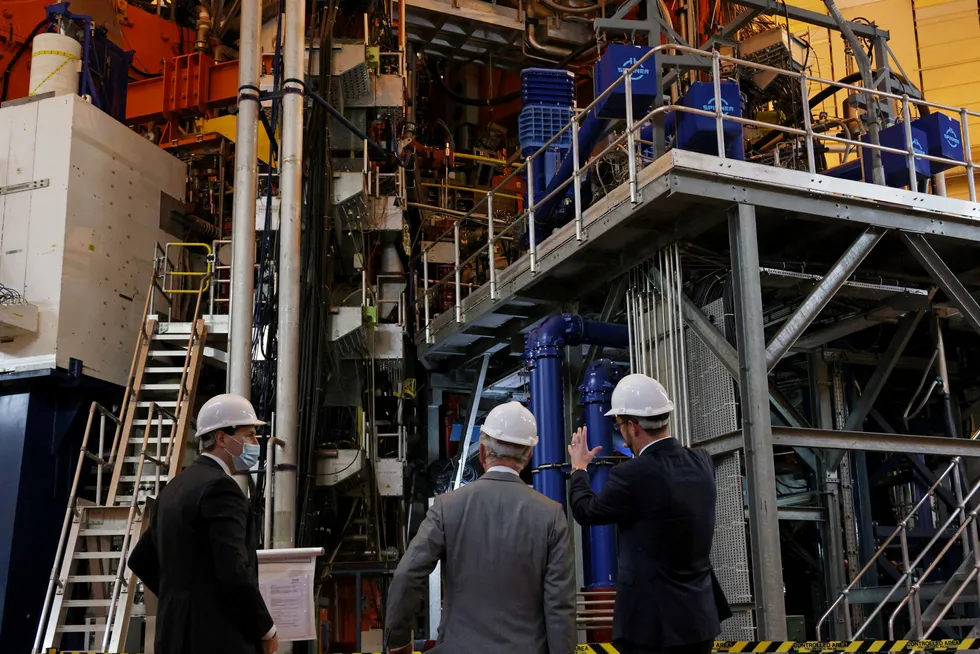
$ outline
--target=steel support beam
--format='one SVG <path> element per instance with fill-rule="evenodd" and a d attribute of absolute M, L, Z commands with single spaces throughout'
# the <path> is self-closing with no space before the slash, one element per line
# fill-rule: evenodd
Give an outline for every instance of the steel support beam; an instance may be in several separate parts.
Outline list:
<path fill-rule="evenodd" d="M 906 314 L 892 338 L 884 355 L 868 381 L 864 386 L 862 394 L 850 411 L 844 430 L 849 431 L 860 430 L 879 395 L 895 367 L 896 363 L 903 352 L 926 311 L 924 308 L 914 313 Z M 843 452 L 830 452 L 825 459 L 828 470 L 836 470 L 843 455 Z"/>
<path fill-rule="evenodd" d="M 911 252 L 939 286 L 952 300 L 962 313 L 965 319 L 976 332 L 980 334 L 980 306 L 942 259 L 923 236 L 903 233 L 902 238 Z"/>
<path fill-rule="evenodd" d="M 757 8 L 768 14 L 772 14 L 792 20 L 796 20 L 816 26 L 839 31 L 839 27 L 836 21 L 828 15 L 792 6 L 778 0 L 733 0 L 735 4 L 746 7 Z M 876 26 L 848 21 L 848 24 L 855 35 L 872 39 L 880 38 L 889 39 L 889 32 Z"/>
<path fill-rule="evenodd" d="M 479 410 L 480 402 L 484 387 L 490 359 L 492 355 L 488 351 L 483 357 L 480 370 L 471 393 L 466 429 L 461 436 L 461 448 L 460 459 L 452 489 L 457 490 L 461 485 L 463 473 L 468 458 L 472 431 L 475 425 L 476 417 Z"/>
<path fill-rule="evenodd" d="M 784 427 L 772 426 L 772 445 L 887 453 L 901 452 L 949 457 L 980 457 L 980 440 L 956 439 L 940 436 L 915 435 Z M 739 449 L 743 436 L 740 430 L 700 442 L 696 447 L 707 450 L 712 456 Z"/>
<path fill-rule="evenodd" d="M 612 318 L 618 311 L 621 306 L 627 290 L 629 280 L 627 275 L 621 275 L 614 283 L 605 301 L 599 317 L 599 321 L 604 322 L 610 322 Z M 582 365 L 583 374 L 597 357 L 601 354 L 603 347 L 598 345 L 593 345 L 589 347 Z M 582 374 L 578 378 L 582 379 Z"/>
<path fill-rule="evenodd" d="M 780 361 L 858 267 L 886 232 L 875 228 L 870 228 L 860 235 L 815 286 L 793 315 L 782 326 L 773 337 L 766 349 L 766 360 L 767 370 L 771 370 Z"/>
<path fill-rule="evenodd" d="M 759 638 L 765 640 L 785 640 L 787 633 L 773 453 L 772 427 L 770 423 L 766 355 L 755 209 L 750 205 L 740 204 L 729 213 L 729 232 L 734 290 L 741 412 L 748 487 L 750 535 L 752 546 L 752 567 Z"/>

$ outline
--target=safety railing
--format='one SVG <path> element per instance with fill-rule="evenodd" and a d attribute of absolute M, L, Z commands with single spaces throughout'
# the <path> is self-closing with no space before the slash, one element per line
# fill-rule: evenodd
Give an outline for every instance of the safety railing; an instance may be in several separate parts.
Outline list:
<path fill-rule="evenodd" d="M 920 591 L 925 579 L 935 568 L 956 539 L 960 538 L 965 528 L 976 519 L 977 510 L 966 511 L 969 501 L 980 488 L 980 481 L 972 487 L 967 496 L 963 496 L 960 471 L 961 457 L 953 458 L 896 528 L 881 544 L 864 567 L 860 570 L 816 623 L 816 637 L 821 640 L 824 623 L 840 608 L 843 612 L 846 638 L 852 640 L 859 638 L 888 603 L 898 601 L 899 605 L 888 618 L 889 638 L 893 637 L 894 623 L 900 610 L 908 604 L 910 622 L 919 638 L 927 637 L 938 623 L 938 619 L 923 633 Z M 892 545 L 897 537 L 902 555 L 903 573 L 886 595 L 871 612 L 857 631 L 853 631 L 849 595 L 860 583 L 865 574 L 875 566 L 877 561 Z M 916 557 L 911 560 L 907 536 L 908 528 L 923 507 L 935 497 L 939 488 L 949 478 L 956 494 L 957 506 L 932 538 Z M 913 572 L 925 559 L 932 548 L 960 515 L 967 515 L 923 575 L 913 581 Z M 974 578 L 980 569 L 975 566 L 972 573 L 957 592 L 957 598 L 968 582 Z M 904 597 L 892 599 L 904 584 L 905 591 Z M 974 556 L 980 556 L 980 551 L 973 542 Z M 976 440 L 980 435 L 980 429 L 972 435 L 970 440 Z M 975 524 L 971 538 L 976 539 Z M 964 555 L 968 544 L 964 541 Z M 945 615 L 947 608 L 940 617 Z"/>
<path fill-rule="evenodd" d="M 582 178 L 613 150 L 625 148 L 628 159 L 628 183 L 630 204 L 638 204 L 638 172 L 650 158 L 638 155 L 638 145 L 649 145 L 641 142 L 636 132 L 649 122 L 670 112 L 686 113 L 715 119 L 718 158 L 725 158 L 725 122 L 764 129 L 803 139 L 808 172 L 818 175 L 815 143 L 827 142 L 863 153 L 902 155 L 907 158 L 910 190 L 917 190 L 920 176 L 915 169 L 915 162 L 920 159 L 953 167 L 965 167 L 970 200 L 978 200 L 974 179 L 975 164 L 970 143 L 969 120 L 980 116 L 977 112 L 880 90 L 835 81 L 685 46 L 666 44 L 652 48 L 629 67 L 585 108 L 574 112 L 571 120 L 543 146 L 534 152 L 473 204 L 465 214 L 454 217 L 453 224 L 425 245 L 413 263 L 420 261 L 423 273 L 421 293 L 416 293 L 415 311 L 424 317 L 423 326 L 426 343 L 432 343 L 433 296 L 446 286 L 452 286 L 454 321 L 465 323 L 462 271 L 482 257 L 486 258 L 487 278 L 480 286 L 488 286 L 488 293 L 477 302 L 497 300 L 497 271 L 494 259 L 494 248 L 503 238 L 517 234 L 519 226 L 526 225 L 528 266 L 532 275 L 539 271 L 536 214 L 572 190 L 573 217 L 576 241 L 588 239 L 583 220 Z M 826 133 L 824 125 L 814 124 L 808 107 L 811 83 L 862 94 L 874 113 L 882 102 L 900 103 L 907 149 L 884 146 L 873 137 L 868 142 Z M 632 75 L 649 59 L 659 53 L 680 54 L 703 60 L 699 68 L 710 68 L 714 91 L 714 110 L 699 109 L 674 103 L 655 108 L 638 119 L 633 115 Z M 722 63 L 793 78 L 804 101 L 803 128 L 725 114 L 721 88 Z M 954 114 L 960 121 L 964 160 L 954 160 L 915 151 L 911 128 L 911 107 L 919 112 L 940 111 Z M 619 87 L 625 95 L 625 129 L 597 154 L 582 164 L 579 133 L 582 120 Z M 572 175 L 543 197 L 535 197 L 534 170 L 558 140 L 570 131 L 571 139 Z M 505 195 L 507 187 L 516 178 L 526 180 L 527 205 L 509 224 L 498 230 L 493 219 L 479 219 L 494 216 L 494 198 Z M 454 257 L 451 272 L 437 279 L 429 279 L 429 256 L 435 246 L 452 241 Z M 461 229 L 471 226 L 487 228 L 486 243 L 464 259 L 461 252 Z"/>
<path fill-rule="evenodd" d="M 166 322 L 175 322 L 174 310 L 176 298 L 181 296 L 202 293 L 208 293 L 206 317 L 229 314 L 231 280 L 231 266 L 220 263 L 219 255 L 222 250 L 231 246 L 231 239 L 218 239 L 210 243 L 198 242 L 169 242 L 162 245 L 157 243 L 155 247 L 154 266 L 155 273 L 153 290 L 157 293 L 151 293 L 149 313 L 156 314 L 156 295 L 161 296 L 164 303 L 170 308 Z M 171 252 L 179 248 L 203 250 L 205 257 L 205 270 L 182 269 L 171 257 Z M 201 279 L 199 286 L 190 285 L 186 287 L 176 283 L 180 279 Z"/>
<path fill-rule="evenodd" d="M 133 525 L 137 515 L 143 513 L 139 503 L 138 486 L 142 477 L 145 462 L 150 461 L 156 468 L 155 493 L 159 494 L 161 468 L 169 470 L 173 453 L 173 442 L 177 417 L 152 401 L 148 409 L 146 428 L 144 428 L 143 439 L 135 476 L 137 486 L 132 495 L 125 529 L 117 563 L 106 621 L 101 651 L 108 652 L 122 588 L 127 584 L 126 575 L 128 554 L 132 537 Z M 171 421 L 171 434 L 166 457 L 161 456 L 161 440 L 164 416 Z M 149 435 L 155 418 L 157 413 L 157 457 L 150 456 L 147 449 Z"/>

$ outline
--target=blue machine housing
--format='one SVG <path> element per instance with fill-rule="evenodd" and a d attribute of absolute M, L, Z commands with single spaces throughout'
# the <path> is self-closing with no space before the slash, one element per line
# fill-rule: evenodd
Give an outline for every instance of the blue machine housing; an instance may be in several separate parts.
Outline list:
<path fill-rule="evenodd" d="M 910 182 L 906 155 L 882 152 L 881 157 L 886 183 L 889 187 L 900 188 L 908 186 Z M 882 146 L 898 149 L 907 149 L 907 144 L 904 124 L 898 123 L 879 132 L 879 141 Z M 913 125 L 911 128 L 913 153 L 922 154 L 928 154 L 928 143 L 926 133 Z M 861 148 L 862 155 L 864 180 L 870 182 L 873 178 L 871 167 L 871 150 L 867 148 Z M 915 163 L 915 169 L 918 179 L 924 179 L 930 176 L 930 161 L 916 158 Z M 869 135 L 865 134 L 861 139 L 865 142 L 869 142 Z"/>
<path fill-rule="evenodd" d="M 676 128 L 674 147 L 706 154 L 718 155 L 718 151 L 715 118 L 678 111 L 675 118 Z M 679 101 L 680 105 L 705 111 L 715 112 L 715 96 L 713 84 L 708 82 L 694 82 L 689 90 Z M 740 123 L 732 121 L 723 121 L 723 129 L 726 157 L 740 160 L 744 159 L 743 129 Z M 721 81 L 722 113 L 727 116 L 742 117 L 742 97 L 737 83 L 733 81 Z"/>
<path fill-rule="evenodd" d="M 624 83 L 617 83 L 624 73 L 648 52 L 652 48 L 619 44 L 610 44 L 594 66 L 594 86 L 596 98 L 610 86 L 616 86 L 607 96 L 598 102 L 595 108 L 596 115 L 602 118 L 626 118 L 626 92 Z M 639 120 L 651 110 L 657 94 L 654 55 L 647 58 L 630 76 L 634 119 Z"/>
<path fill-rule="evenodd" d="M 925 134 L 926 142 L 926 153 L 931 156 L 947 158 L 958 161 L 964 161 L 964 153 L 962 139 L 961 125 L 959 121 L 941 113 L 936 112 L 912 121 L 913 128 L 920 130 Z M 930 176 L 938 174 L 955 166 L 949 164 L 929 161 L 925 161 Z"/>

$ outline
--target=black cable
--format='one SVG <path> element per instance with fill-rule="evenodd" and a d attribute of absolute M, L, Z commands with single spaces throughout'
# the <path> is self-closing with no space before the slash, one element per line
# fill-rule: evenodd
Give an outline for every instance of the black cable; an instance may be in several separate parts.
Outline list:
<path fill-rule="evenodd" d="M 14 55 L 5 68 L 3 72 L 3 80 L 2 91 L 0 91 L 0 101 L 7 101 L 10 72 L 30 46 L 31 48 L 33 39 L 40 31 L 44 27 L 50 22 L 46 17 L 36 25 Z"/>
<path fill-rule="evenodd" d="M 823 89 L 812 97 L 807 104 L 806 110 L 808 111 L 845 88 L 837 86 L 830 86 Z M 763 137 L 751 146 L 753 150 L 760 150 L 766 147 L 783 135 L 783 132 L 773 129 L 769 134 Z M 861 73 L 857 72 L 838 80 L 838 84 L 851 84 L 861 79 Z M 802 116 L 796 115 L 789 117 L 782 122 L 780 126 L 787 127 L 792 126 L 800 121 Z"/>

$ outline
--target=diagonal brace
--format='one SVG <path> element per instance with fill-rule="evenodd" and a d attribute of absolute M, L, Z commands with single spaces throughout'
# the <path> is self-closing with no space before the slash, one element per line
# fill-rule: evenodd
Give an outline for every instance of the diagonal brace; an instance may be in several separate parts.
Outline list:
<path fill-rule="evenodd" d="M 854 242 L 812 290 L 790 319 L 784 323 L 766 347 L 766 366 L 769 371 L 780 361 L 858 267 L 886 232 L 876 228 L 869 228 L 860 236 Z"/>
<path fill-rule="evenodd" d="M 902 238 L 908 248 L 941 289 L 946 293 L 962 313 L 965 319 L 976 332 L 980 334 L 980 305 L 977 301 L 967 290 L 923 236 L 902 233 Z"/>

